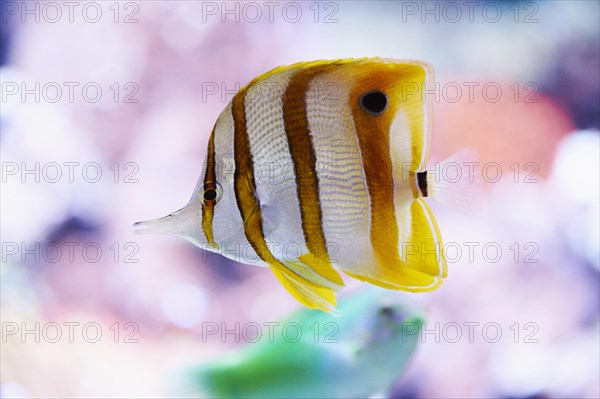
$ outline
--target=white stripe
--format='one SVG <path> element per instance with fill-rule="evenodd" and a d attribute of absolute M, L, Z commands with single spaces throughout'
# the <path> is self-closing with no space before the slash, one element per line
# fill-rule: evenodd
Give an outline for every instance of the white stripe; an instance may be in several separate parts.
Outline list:
<path fill-rule="evenodd" d="M 216 123 L 214 143 L 215 143 L 215 170 L 217 182 L 221 185 L 223 192 L 222 199 L 214 206 L 213 229 L 214 241 L 219 247 L 219 253 L 224 256 L 237 262 L 251 265 L 268 266 L 258 256 L 248 241 L 244 232 L 243 223 L 235 197 L 233 176 L 235 168 L 234 157 L 234 124 L 230 103 L 220 115 Z"/>
<path fill-rule="evenodd" d="M 424 286 L 409 286 L 397 285 L 400 287 L 416 289 L 425 289 L 434 287 L 438 282 L 439 280 L 439 278 L 435 276 L 433 281 L 430 285 Z"/>
<path fill-rule="evenodd" d="M 316 75 L 310 83 L 306 94 L 308 125 L 312 137 L 316 158 L 316 163 L 322 167 L 317 168 L 317 173 L 322 214 L 323 233 L 330 252 L 332 264 L 349 273 L 363 274 L 365 269 L 373 266 L 373 250 L 370 239 L 370 203 L 359 144 L 349 103 L 349 86 L 347 80 L 334 73 Z M 336 90 L 334 101 L 329 101 L 325 94 L 330 93 L 333 86 Z M 342 78 L 338 82 L 337 75 Z"/>
<path fill-rule="evenodd" d="M 432 132 L 429 131 L 430 127 L 429 125 L 429 121 L 431 117 L 431 111 L 430 113 L 432 102 L 429 100 L 423 102 L 423 113 L 424 117 L 423 128 L 423 144 L 422 151 L 421 160 L 418 171 L 422 172 L 425 168 L 426 156 L 430 144 L 429 139 Z M 427 93 L 430 88 L 432 82 L 435 87 L 435 82 L 433 82 L 434 75 L 432 71 L 429 66 L 421 65 L 425 72 L 425 93 Z M 425 94 L 425 99 L 430 98 Z M 423 167 L 423 170 L 420 168 Z"/>
<path fill-rule="evenodd" d="M 302 228 L 301 215 L 293 164 L 286 135 L 283 114 L 283 97 L 291 76 L 299 70 L 295 68 L 280 72 L 258 82 L 249 88 L 246 101 L 247 128 L 253 161 L 256 186 L 256 194 L 260 202 L 263 221 L 263 232 L 272 254 L 282 262 L 298 257 L 308 252 Z"/>

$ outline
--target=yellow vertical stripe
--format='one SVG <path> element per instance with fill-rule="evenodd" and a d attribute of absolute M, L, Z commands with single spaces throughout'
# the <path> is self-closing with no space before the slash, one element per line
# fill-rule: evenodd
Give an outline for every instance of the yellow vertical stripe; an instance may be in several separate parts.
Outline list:
<path fill-rule="evenodd" d="M 390 63 L 374 63 L 366 62 L 357 64 L 347 71 L 343 71 L 342 76 L 352 82 L 349 97 L 350 106 L 363 162 L 363 166 L 371 205 L 371 218 L 370 239 L 375 252 L 379 258 L 399 260 L 399 229 L 396 216 L 396 208 L 395 199 L 401 198 L 396 191 L 401 185 L 396 186 L 394 179 L 407 178 L 401 175 L 404 170 L 404 165 L 394 164 L 391 154 L 391 140 L 395 139 L 392 134 L 405 134 L 410 136 L 410 158 L 401 162 L 410 162 L 409 177 L 413 198 L 417 189 L 412 177 L 419 167 L 423 150 L 424 108 L 423 97 L 418 95 L 423 89 L 422 83 L 426 77 L 426 72 L 422 65 Z M 380 91 L 386 94 L 388 103 L 384 112 L 379 115 L 373 115 L 363 110 L 359 102 L 361 95 L 374 90 Z M 405 119 L 399 126 L 400 131 L 391 132 L 392 123 L 399 115 Z M 412 95 L 408 89 L 417 90 Z"/>

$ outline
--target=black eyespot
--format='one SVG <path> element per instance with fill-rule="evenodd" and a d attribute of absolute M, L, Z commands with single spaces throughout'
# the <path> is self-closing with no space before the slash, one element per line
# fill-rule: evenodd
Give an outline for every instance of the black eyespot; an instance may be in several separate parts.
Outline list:
<path fill-rule="evenodd" d="M 205 201 L 212 201 L 216 199 L 217 195 L 217 193 L 215 189 L 209 189 L 205 191 L 204 192 L 203 196 Z"/>
<path fill-rule="evenodd" d="M 220 200 L 222 192 L 221 186 L 217 183 L 213 182 L 209 182 L 204 184 L 200 193 L 202 201 L 205 206 L 214 206 Z"/>
<path fill-rule="evenodd" d="M 367 112 L 373 115 L 379 115 L 383 113 L 387 106 L 388 101 L 386 94 L 379 90 L 375 90 L 366 93 L 361 96 L 359 100 L 361 107 Z"/>

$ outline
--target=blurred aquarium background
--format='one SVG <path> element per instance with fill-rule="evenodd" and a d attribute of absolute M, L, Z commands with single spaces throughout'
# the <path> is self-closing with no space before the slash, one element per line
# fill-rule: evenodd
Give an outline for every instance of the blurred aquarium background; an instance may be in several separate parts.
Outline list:
<path fill-rule="evenodd" d="M 438 291 L 422 294 L 387 292 L 390 300 L 418 309 L 424 321 L 416 348 L 404 370 L 391 360 L 391 386 L 381 392 L 356 394 L 398 398 L 596 398 L 600 397 L 599 248 L 600 9 L 597 1 L 483 2 L 318 1 L 284 2 L 119 1 L 77 2 L 0 1 L 1 11 L 1 242 L 1 318 L 2 324 L 0 396 L 46 398 L 211 396 L 184 388 L 186 371 L 247 350 L 255 345 L 239 331 L 243 326 L 276 322 L 300 307 L 266 269 L 244 266 L 204 252 L 179 238 L 132 235 L 132 223 L 168 214 L 186 204 L 203 166 L 208 137 L 216 118 L 239 87 L 272 67 L 307 60 L 373 56 L 425 60 L 434 64 L 439 89 L 435 100 L 431 166 L 463 147 L 478 147 L 481 160 L 482 190 L 478 214 L 473 218 L 431 202 L 448 249 L 449 277 Z M 367 286 L 351 284 L 341 302 Z M 340 330 L 339 345 L 353 345 Z M 376 334 L 382 327 L 375 322 L 366 332 Z M 273 376 L 261 373 L 255 378 L 268 382 Z M 340 319 L 362 316 L 348 311 Z M 281 353 L 296 357 L 301 349 Z M 389 350 L 389 359 L 403 355 Z"/>

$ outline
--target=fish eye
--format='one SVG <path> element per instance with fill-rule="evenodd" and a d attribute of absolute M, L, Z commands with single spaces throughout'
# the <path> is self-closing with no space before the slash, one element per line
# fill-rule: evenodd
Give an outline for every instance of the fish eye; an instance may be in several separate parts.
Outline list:
<path fill-rule="evenodd" d="M 214 206 L 220 200 L 222 191 L 220 185 L 217 183 L 212 182 L 208 182 L 203 185 L 202 192 L 202 201 L 204 205 L 209 206 Z"/>
<path fill-rule="evenodd" d="M 388 102 L 386 94 L 383 92 L 378 90 L 374 90 L 364 94 L 360 97 L 359 102 L 363 110 L 373 115 L 379 115 L 383 113 L 387 107 Z"/>
<path fill-rule="evenodd" d="M 217 193 L 215 189 L 208 189 L 204 191 L 204 200 L 207 201 L 212 201 L 216 199 L 217 195 Z"/>

